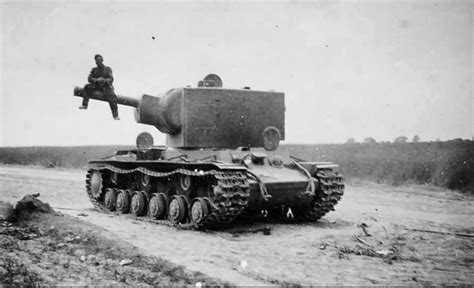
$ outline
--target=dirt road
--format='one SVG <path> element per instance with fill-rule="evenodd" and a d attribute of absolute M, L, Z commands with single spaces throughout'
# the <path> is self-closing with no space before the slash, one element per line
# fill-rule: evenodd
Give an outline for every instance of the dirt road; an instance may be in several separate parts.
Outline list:
<path fill-rule="evenodd" d="M 240 285 L 290 284 L 313 285 L 349 284 L 354 285 L 417 285 L 474 283 L 472 272 L 474 268 L 474 238 L 454 234 L 474 234 L 474 220 L 473 197 L 450 191 L 426 186 L 410 186 L 396 187 L 363 183 L 346 184 L 346 193 L 334 212 L 327 215 L 322 221 L 312 224 L 268 224 L 272 229 L 271 235 L 266 236 L 261 233 L 235 233 L 236 229 L 244 230 L 250 227 L 238 227 L 232 230 L 208 233 L 193 231 L 183 231 L 175 228 L 140 222 L 119 216 L 107 215 L 94 211 L 86 196 L 84 189 L 85 171 L 3 166 L 0 169 L 0 200 L 15 201 L 27 193 L 41 193 L 41 199 L 51 204 L 55 209 L 103 227 L 119 238 L 132 244 L 145 254 L 163 258 L 197 271 Z M 416 231 L 412 229 L 421 229 L 442 232 L 445 234 Z M 377 251 L 377 256 L 386 255 L 394 257 L 375 257 L 366 251 Z M 364 222 L 367 226 L 366 231 L 370 237 L 358 226 Z M 77 216 L 84 212 L 88 217 Z"/>

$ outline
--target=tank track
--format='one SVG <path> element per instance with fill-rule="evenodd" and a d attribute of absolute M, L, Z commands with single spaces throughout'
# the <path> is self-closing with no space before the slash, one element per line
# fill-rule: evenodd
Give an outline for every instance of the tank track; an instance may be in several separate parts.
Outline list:
<path fill-rule="evenodd" d="M 139 167 L 134 169 L 123 169 L 107 164 L 90 165 L 86 175 L 86 189 L 89 199 L 95 208 L 100 211 L 105 213 L 125 216 L 136 220 L 154 223 L 169 226 L 179 227 L 185 229 L 199 228 L 200 229 L 220 227 L 229 223 L 243 213 L 247 206 L 250 195 L 250 191 L 248 181 L 245 173 L 238 171 L 222 171 L 218 170 L 204 171 L 192 171 L 184 169 L 178 169 L 171 172 L 158 172 L 149 170 L 143 167 Z M 214 198 L 212 201 L 208 201 L 210 210 L 208 215 L 200 225 L 196 225 L 191 223 L 181 223 L 175 224 L 168 220 L 153 219 L 147 216 L 136 216 L 129 213 L 125 214 L 118 212 L 109 210 L 104 203 L 104 197 L 106 190 L 112 187 L 106 187 L 101 178 L 101 196 L 95 198 L 91 190 L 91 179 L 93 171 L 105 171 L 103 170 L 124 174 L 139 172 L 153 177 L 162 178 L 180 174 L 184 175 L 202 177 L 214 177 L 217 183 L 213 188 Z M 125 190 L 130 194 L 135 191 L 125 189 L 111 188 L 117 191 Z M 146 192 L 141 190 L 136 192 Z"/>
<path fill-rule="evenodd" d="M 307 212 L 306 218 L 311 221 L 316 221 L 320 219 L 329 212 L 334 210 L 335 205 L 337 204 L 344 192 L 345 185 L 342 182 L 342 177 L 339 172 L 329 168 L 324 169 L 320 169 L 316 172 L 315 177 L 319 180 L 319 185 L 315 192 L 315 198 L 311 209 Z"/>

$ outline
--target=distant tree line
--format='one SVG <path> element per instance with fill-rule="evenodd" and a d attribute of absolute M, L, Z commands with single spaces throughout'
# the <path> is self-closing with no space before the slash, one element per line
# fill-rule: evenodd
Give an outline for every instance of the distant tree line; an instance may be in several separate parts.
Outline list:
<path fill-rule="evenodd" d="M 360 143 L 368 144 L 379 143 L 391 143 L 390 141 L 383 141 L 377 142 L 375 138 L 371 137 L 366 137 Z M 392 143 L 408 143 L 408 139 L 410 139 L 406 136 L 399 136 L 394 139 Z M 456 138 L 446 141 L 453 141 L 457 142 L 464 141 L 474 141 L 474 136 L 473 139 L 469 140 L 469 139 Z M 352 137 L 347 139 L 346 143 L 350 144 L 359 143 L 355 138 Z M 420 142 L 420 135 L 416 135 L 412 138 L 411 142 L 416 143 Z M 433 142 L 442 142 L 439 137 Z"/>

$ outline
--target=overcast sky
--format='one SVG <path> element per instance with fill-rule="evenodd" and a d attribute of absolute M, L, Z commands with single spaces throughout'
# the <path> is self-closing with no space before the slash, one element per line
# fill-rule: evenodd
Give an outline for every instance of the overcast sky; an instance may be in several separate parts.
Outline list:
<path fill-rule="evenodd" d="M 113 69 L 116 94 L 138 97 L 142 94 L 157 94 L 176 87 L 193 86 L 208 73 L 220 74 L 226 88 L 241 88 L 248 85 L 253 89 L 286 92 L 286 143 L 341 143 L 352 137 L 360 141 L 369 136 L 379 141 L 391 140 L 400 135 L 411 137 L 418 134 L 422 140 L 470 138 L 474 135 L 473 66 L 473 1 L 375 1 L 247 2 L 114 2 L 75 2 L 1 1 L 1 57 L 0 146 L 119 144 L 134 144 L 136 135 L 143 131 L 153 132 L 156 144 L 164 144 L 164 135 L 154 128 L 135 123 L 132 108 L 119 106 L 121 121 L 113 121 L 108 104 L 91 100 L 88 111 L 78 110 L 82 99 L 72 96 L 73 86 L 83 86 L 94 63 L 93 55 L 99 53 L 104 56 L 104 63 Z"/>

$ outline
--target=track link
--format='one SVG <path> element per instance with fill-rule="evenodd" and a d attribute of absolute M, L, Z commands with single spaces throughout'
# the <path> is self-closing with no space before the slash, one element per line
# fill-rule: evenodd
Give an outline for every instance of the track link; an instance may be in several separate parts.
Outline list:
<path fill-rule="evenodd" d="M 215 176 L 218 182 L 214 189 L 214 193 L 216 197 L 215 201 L 216 205 L 213 205 L 210 215 L 205 221 L 204 226 L 211 227 L 224 225 L 230 223 L 241 214 L 243 213 L 247 206 L 250 195 L 250 189 L 246 175 L 241 172 L 218 172 Z"/>
<path fill-rule="evenodd" d="M 331 168 L 325 168 L 317 170 L 315 177 L 319 180 L 319 185 L 315 192 L 316 193 L 312 207 L 313 208 L 308 211 L 307 216 L 308 220 L 313 221 L 317 221 L 330 211 L 334 211 L 334 206 L 337 204 L 344 192 L 345 185 L 342 182 L 342 177 L 338 172 Z"/>

